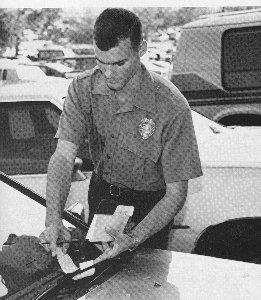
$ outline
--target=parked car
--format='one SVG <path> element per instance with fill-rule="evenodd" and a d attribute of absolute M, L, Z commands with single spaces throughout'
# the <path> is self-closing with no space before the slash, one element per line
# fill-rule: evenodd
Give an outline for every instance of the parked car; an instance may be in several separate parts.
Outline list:
<path fill-rule="evenodd" d="M 164 61 L 160 61 L 150 60 L 142 59 L 142 61 L 148 70 L 156 73 L 162 76 L 167 79 L 168 79 L 169 70 L 171 65 L 168 62 Z"/>
<path fill-rule="evenodd" d="M 68 73 L 68 77 L 74 77 L 80 73 L 81 72 L 86 70 L 91 69 L 97 65 L 96 59 L 94 55 L 77 55 L 73 56 L 61 57 L 51 59 L 50 61 L 54 63 L 60 63 L 66 66 L 67 66 L 73 70 L 72 72 Z"/>
<path fill-rule="evenodd" d="M 72 69 L 66 66 L 49 63 L 31 62 L 26 62 L 18 60 L 0 59 L 0 85 L 9 84 L 7 85 L 28 82 L 41 82 L 56 81 L 54 82 L 62 81 L 67 81 L 63 78 L 56 78 L 59 77 L 71 78 L 74 76 L 70 74 L 75 72 Z"/>
<path fill-rule="evenodd" d="M 193 111 L 193 121 L 199 147 L 199 151 L 203 169 L 203 176 L 196 179 L 190 180 L 187 200 L 184 207 L 176 217 L 174 223 L 173 233 L 171 236 L 171 246 L 172 250 L 184 252 L 191 252 L 200 233 L 207 227 L 230 219 L 244 217 L 255 217 L 261 215 L 261 207 L 260 203 L 261 187 L 261 127 L 225 127 Z"/>
<path fill-rule="evenodd" d="M 147 51 L 150 58 L 153 59 L 157 60 L 158 61 L 163 61 L 170 62 L 171 60 L 171 53 L 168 53 L 162 50 L 155 47 L 148 47 Z"/>
<path fill-rule="evenodd" d="M 70 81 L 64 79 L 61 81 L 49 81 L 42 83 L 27 83 L 12 85 L 7 85 L 0 87 L 0 170 L 34 191 L 45 198 L 46 181 L 46 177 L 48 162 L 56 147 L 56 141 L 54 138 L 58 125 L 59 119 L 63 106 L 63 100 L 62 98 L 66 96 L 68 87 Z M 77 201 L 84 204 L 86 209 L 87 192 L 89 181 L 84 179 L 90 175 L 88 171 L 92 170 L 92 164 L 88 157 L 88 145 L 86 141 L 82 146 L 79 154 L 82 161 L 82 167 L 83 174 L 78 172 L 70 192 L 67 205 L 68 206 Z M 78 161 L 77 166 L 81 165 Z"/>
<path fill-rule="evenodd" d="M 202 17 L 195 21 L 185 24 L 182 28 L 176 51 L 174 55 L 172 71 L 169 78 L 181 91 L 188 100 L 191 107 L 196 111 L 212 119 L 225 125 L 246 125 L 261 126 L 261 82 L 260 78 L 261 68 L 261 54 L 260 50 L 261 32 L 261 9 L 214 14 Z"/>
<path fill-rule="evenodd" d="M 21 65 L 18 63 L 12 60 L 6 59 L 0 59 L 0 84 L 4 84 L 12 82 L 29 81 L 40 81 L 45 80 L 47 79 L 45 73 L 37 66 L 29 66 Z"/>
<path fill-rule="evenodd" d="M 199 147 L 199 151 L 204 173 L 203 177 L 190 180 L 187 201 L 184 207 L 175 219 L 175 227 L 171 244 L 173 250 L 188 252 L 192 249 L 195 241 L 201 231 L 209 225 L 218 223 L 232 218 L 261 215 L 260 197 L 261 193 L 261 127 L 225 127 L 193 111 L 192 116 Z M 54 85 L 34 83 L 6 86 L 0 87 L 0 170 L 45 198 L 47 164 L 56 146 L 56 142 L 54 138 L 63 104 L 63 97 L 67 92 L 68 82 Z M 73 183 L 67 205 L 78 202 L 86 205 L 87 193 L 92 167 L 88 154 L 87 140 L 82 146 L 78 155 L 83 161 L 82 170 L 87 179 Z M 5 198 L 5 194 L 0 194 L 0 200 Z"/>
<path fill-rule="evenodd" d="M 49 47 L 38 48 L 34 54 L 27 55 L 29 56 L 27 57 L 33 61 L 39 61 L 43 60 L 48 61 L 52 59 L 57 57 L 68 56 L 74 56 L 75 54 L 71 49 L 60 46 L 51 46 L 53 47 L 47 46 Z"/>
<path fill-rule="evenodd" d="M 66 78 L 72 78 L 74 77 L 76 72 L 75 72 L 73 68 L 70 67 L 59 62 L 39 62 L 39 66 L 44 72 L 47 76 L 52 76 Z"/>
<path fill-rule="evenodd" d="M 94 54 L 94 49 L 92 44 L 76 44 L 71 46 L 72 51 L 77 55 L 94 55 L 95 53 Z"/>

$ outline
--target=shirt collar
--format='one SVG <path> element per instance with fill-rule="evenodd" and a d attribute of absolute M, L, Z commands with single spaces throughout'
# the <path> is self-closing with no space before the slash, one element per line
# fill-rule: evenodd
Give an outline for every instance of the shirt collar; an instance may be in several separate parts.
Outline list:
<path fill-rule="evenodd" d="M 152 113 L 156 111 L 155 90 L 154 85 L 154 80 L 149 72 L 143 64 L 141 66 L 140 88 L 140 89 L 137 94 L 133 101 L 133 105 L 147 111 L 152 112 Z"/>
<path fill-rule="evenodd" d="M 110 95 L 113 93 L 107 85 L 103 75 L 99 68 L 98 69 L 98 65 L 96 68 L 95 66 L 95 76 L 93 82 L 92 93 L 95 94 L 106 95 Z"/>
<path fill-rule="evenodd" d="M 121 113 L 125 112 L 132 111 L 133 107 L 133 102 L 134 102 L 140 88 L 141 74 L 141 70 L 138 70 L 134 75 L 124 87 L 122 90 L 118 91 L 115 92 L 115 95 L 116 99 L 120 100 L 125 103 L 118 109 L 117 113 Z"/>
<path fill-rule="evenodd" d="M 120 92 L 124 95 L 128 95 L 128 100 L 121 108 L 118 112 L 124 112 L 131 111 L 133 105 L 144 110 L 151 112 L 155 112 L 156 108 L 155 95 L 154 80 L 149 72 L 143 64 L 141 64 L 141 70 L 136 73 L 131 79 L 125 87 Z M 97 68 L 98 72 L 94 73 L 96 74 L 95 79 L 93 85 L 92 92 L 93 94 L 108 95 L 108 96 L 113 95 L 114 92 L 108 87 L 101 71 Z"/>

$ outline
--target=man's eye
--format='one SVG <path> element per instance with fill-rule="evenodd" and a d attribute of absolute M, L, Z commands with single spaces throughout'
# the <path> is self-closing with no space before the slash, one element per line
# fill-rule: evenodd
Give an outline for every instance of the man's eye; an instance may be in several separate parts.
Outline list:
<path fill-rule="evenodd" d="M 117 66 L 122 66 L 126 63 L 124 62 L 121 62 L 117 63 Z"/>

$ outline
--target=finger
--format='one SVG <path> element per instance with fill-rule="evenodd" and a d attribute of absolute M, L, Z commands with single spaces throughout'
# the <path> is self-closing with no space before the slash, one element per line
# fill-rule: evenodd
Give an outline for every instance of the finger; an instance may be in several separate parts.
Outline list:
<path fill-rule="evenodd" d="M 94 243 L 95 246 L 102 252 L 103 252 L 103 248 L 101 244 Z"/>
<path fill-rule="evenodd" d="M 119 233 L 118 231 L 110 227 L 106 227 L 105 229 L 106 233 L 110 235 L 112 238 L 116 239 L 118 237 Z"/>
<path fill-rule="evenodd" d="M 86 271 L 73 277 L 72 279 L 74 280 L 78 280 L 84 278 L 88 276 L 90 276 L 94 275 L 95 271 L 95 268 L 93 268 L 91 269 Z"/>
<path fill-rule="evenodd" d="M 57 255 L 56 248 L 57 246 L 55 241 L 51 241 L 50 244 L 50 248 L 52 255 L 52 257 L 55 257 Z"/>
<path fill-rule="evenodd" d="M 62 246 L 62 251 L 65 255 L 66 254 L 68 249 L 70 245 L 70 243 L 66 243 L 64 242 Z"/>
<path fill-rule="evenodd" d="M 94 260 L 94 262 L 95 264 L 100 262 L 111 258 L 111 254 L 109 252 L 112 250 L 106 250 L 106 251 Z"/>
<path fill-rule="evenodd" d="M 107 249 L 111 249 L 112 247 L 108 244 L 110 243 L 104 242 L 102 242 L 102 249 L 104 253 Z"/>
<path fill-rule="evenodd" d="M 53 257 L 57 255 L 56 248 L 57 248 L 57 244 L 58 234 L 59 233 L 55 232 L 51 235 L 50 242 L 50 249 Z"/>
<path fill-rule="evenodd" d="M 102 261 L 105 260 L 115 257 L 120 253 L 122 252 L 118 250 L 120 249 L 119 248 L 117 244 L 116 245 L 115 243 L 113 248 L 108 247 L 104 252 L 104 253 L 99 256 L 99 257 L 95 259 L 94 263 L 97 263 Z"/>
<path fill-rule="evenodd" d="M 62 236 L 63 240 L 67 241 L 69 242 L 71 239 L 71 235 L 69 231 L 70 230 L 68 230 L 65 228 L 63 228 L 62 231 Z M 70 245 L 70 243 L 64 243 L 63 242 L 62 250 L 64 254 L 66 254 L 68 249 Z"/>
<path fill-rule="evenodd" d="M 45 244 L 48 243 L 48 239 L 46 238 L 45 231 L 43 231 L 40 235 L 38 239 L 39 239 L 39 244 L 48 252 L 50 252 L 49 244 Z"/>
<path fill-rule="evenodd" d="M 49 244 L 45 244 L 48 243 L 46 241 L 39 238 L 39 244 L 44 248 L 46 252 L 50 252 Z"/>

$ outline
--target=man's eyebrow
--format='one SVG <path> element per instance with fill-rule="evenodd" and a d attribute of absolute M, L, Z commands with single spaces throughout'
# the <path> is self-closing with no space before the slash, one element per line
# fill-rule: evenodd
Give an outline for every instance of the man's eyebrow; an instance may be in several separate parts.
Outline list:
<path fill-rule="evenodd" d="M 95 59 L 99 61 L 100 63 L 104 64 L 108 64 L 113 65 L 118 64 L 122 62 L 125 62 L 127 59 L 128 58 L 124 59 L 123 59 L 119 61 L 112 63 L 106 63 L 97 58 L 97 56 L 95 56 Z"/>

